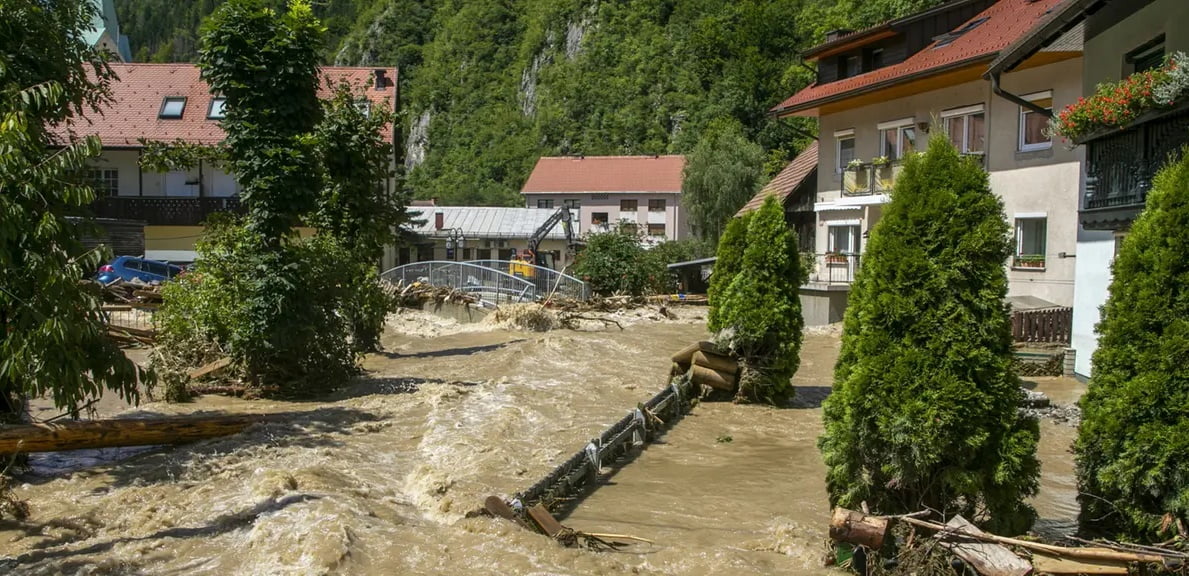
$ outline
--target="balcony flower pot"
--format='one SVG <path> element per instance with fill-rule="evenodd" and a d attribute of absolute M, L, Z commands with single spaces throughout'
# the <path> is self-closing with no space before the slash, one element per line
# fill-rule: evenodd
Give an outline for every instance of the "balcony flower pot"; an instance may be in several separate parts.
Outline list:
<path fill-rule="evenodd" d="M 1014 267 L 1018 268 L 1041 269 L 1045 267 L 1045 261 L 1044 257 L 1032 256 L 1016 256 Z"/>
<path fill-rule="evenodd" d="M 848 258 L 845 254 L 837 253 L 830 253 L 825 256 L 826 263 L 830 265 L 846 264 L 848 262 Z"/>

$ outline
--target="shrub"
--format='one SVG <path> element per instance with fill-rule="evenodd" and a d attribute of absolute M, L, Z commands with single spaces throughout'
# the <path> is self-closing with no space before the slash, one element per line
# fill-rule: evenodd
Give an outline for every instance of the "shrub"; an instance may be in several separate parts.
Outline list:
<path fill-rule="evenodd" d="M 708 290 L 708 303 L 710 308 L 708 315 L 708 328 L 710 332 L 717 333 L 723 328 L 718 315 L 722 295 L 742 266 L 744 252 L 747 246 L 747 229 L 754 212 L 748 212 L 742 216 L 732 219 L 728 224 L 719 242 L 716 253 L 716 260 L 710 279 Z"/>
<path fill-rule="evenodd" d="M 1081 404 L 1083 417 L 1076 445 L 1082 528 L 1120 539 L 1163 540 L 1177 533 L 1177 521 L 1189 525 L 1189 378 L 1184 371 L 1189 345 L 1189 230 L 1189 159 L 1184 158 L 1168 166 L 1155 178 L 1146 209 L 1135 222 L 1113 264 L 1113 278 L 1099 327 L 1099 346 L 1093 357 L 1093 376 Z"/>
<path fill-rule="evenodd" d="M 796 234 L 787 227 L 782 206 L 771 196 L 748 222 L 746 246 L 739 271 L 718 298 L 716 320 L 727 333 L 723 339 L 742 361 L 738 399 L 778 402 L 791 395 L 791 379 L 798 367 L 803 325 L 798 289 L 805 278 L 798 252 Z"/>
<path fill-rule="evenodd" d="M 654 292 L 668 276 L 668 271 L 658 258 L 650 257 L 649 251 L 644 248 L 640 239 L 626 228 L 622 227 L 613 231 L 589 235 L 586 240 L 586 246 L 578 256 L 573 269 L 575 276 L 587 282 L 593 293 L 601 295 L 620 294 L 640 295 Z"/>
<path fill-rule="evenodd" d="M 947 140 L 933 137 L 926 154 L 909 156 L 882 218 L 873 232 L 846 310 L 841 353 L 835 368 L 833 392 L 824 404 L 825 433 L 818 442 L 828 468 L 827 481 L 831 504 L 854 508 L 864 501 L 880 513 L 891 514 L 930 508 L 949 516 L 961 514 L 998 532 L 1018 533 L 1028 529 L 1036 514 L 1026 501 L 1038 488 L 1039 465 L 1035 453 L 1039 433 L 1037 421 L 1020 415 L 1021 388 L 1011 369 L 1012 356 L 1009 313 L 1003 301 L 1008 288 L 1004 264 L 1011 251 L 1001 202 L 990 190 L 986 173 L 974 163 L 961 157 Z"/>
<path fill-rule="evenodd" d="M 668 270 L 668 265 L 703 258 L 708 252 L 707 243 L 698 239 L 686 239 L 684 240 L 666 241 L 656 245 L 647 250 L 646 257 L 653 261 L 649 266 L 649 270 L 655 270 L 660 274 L 650 288 L 653 293 L 664 294 L 671 294 L 678 290 L 677 275 Z"/>

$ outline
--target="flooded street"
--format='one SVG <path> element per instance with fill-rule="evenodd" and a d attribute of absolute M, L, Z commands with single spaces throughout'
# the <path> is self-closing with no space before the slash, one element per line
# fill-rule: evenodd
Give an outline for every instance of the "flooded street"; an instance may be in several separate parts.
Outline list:
<path fill-rule="evenodd" d="M 144 454 L 119 462 L 53 476 L 26 476 L 16 490 L 33 508 L 28 522 L 0 524 L 0 556 L 16 559 L 0 569 L 18 574 L 729 574 L 820 574 L 828 514 L 822 462 L 814 444 L 822 429 L 820 402 L 828 392 L 839 337 L 827 333 L 807 335 L 797 378 L 798 407 L 783 409 L 717 403 L 700 405 L 561 520 L 577 530 L 628 534 L 656 541 L 605 554 L 565 548 L 499 519 L 464 517 L 491 494 L 506 496 L 527 487 L 666 383 L 670 353 L 707 334 L 696 313 L 679 322 L 635 321 L 622 331 L 524 333 L 481 324 L 464 326 L 417 317 L 396 318 L 384 352 L 367 358 L 364 378 L 317 404 L 205 397 L 190 405 L 149 404 L 140 409 L 147 412 L 301 412 L 286 421 L 254 426 L 240 435 Z M 1041 453 L 1045 477 L 1037 505 L 1045 524 L 1065 526 L 1073 519 L 1072 426 L 1043 421 Z M 1037 383 L 1037 387 L 1078 393 L 1065 379 Z"/>

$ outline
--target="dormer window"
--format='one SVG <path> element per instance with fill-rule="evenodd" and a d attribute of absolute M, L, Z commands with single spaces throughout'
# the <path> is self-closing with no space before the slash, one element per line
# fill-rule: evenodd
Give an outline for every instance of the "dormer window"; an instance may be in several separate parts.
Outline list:
<path fill-rule="evenodd" d="M 365 99 L 361 99 L 356 102 L 356 108 L 366 117 L 370 117 L 371 105 L 370 101 Z"/>
<path fill-rule="evenodd" d="M 207 117 L 209 119 L 222 119 L 226 117 L 224 106 L 225 108 L 226 99 L 225 97 L 219 96 L 211 99 Z"/>
<path fill-rule="evenodd" d="M 186 97 L 165 97 L 159 113 L 159 117 L 165 119 L 180 119 L 183 115 L 186 103 Z"/>
<path fill-rule="evenodd" d="M 950 44 L 962 36 L 986 22 L 990 18 L 981 18 L 972 21 L 960 28 L 936 38 L 937 42 L 934 49 L 941 48 Z"/>
<path fill-rule="evenodd" d="M 839 79 L 854 77 L 861 73 L 861 63 L 860 58 L 856 55 L 850 55 L 848 56 L 844 56 L 839 59 Z"/>

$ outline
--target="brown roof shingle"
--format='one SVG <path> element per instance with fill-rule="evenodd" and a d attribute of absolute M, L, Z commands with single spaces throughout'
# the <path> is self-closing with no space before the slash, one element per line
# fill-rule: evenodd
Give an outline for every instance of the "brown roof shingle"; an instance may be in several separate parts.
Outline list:
<path fill-rule="evenodd" d="M 743 206 L 735 216 L 740 216 L 750 211 L 758 209 L 769 196 L 774 196 L 782 203 L 812 174 L 816 171 L 819 153 L 819 143 L 815 140 L 808 146 L 758 193 Z"/>
<path fill-rule="evenodd" d="M 539 159 L 533 171 L 522 188 L 523 194 L 604 192 L 649 192 L 680 193 L 682 186 L 682 176 L 684 165 L 684 156 L 676 155 L 660 156 L 601 156 L 579 157 L 543 157 Z"/>
<path fill-rule="evenodd" d="M 198 68 L 192 64 L 168 64 L 130 63 L 111 65 L 118 78 L 111 83 L 112 101 L 104 106 L 101 113 L 88 111 L 83 118 L 77 119 L 68 128 L 78 135 L 98 135 L 106 147 L 140 147 L 139 139 L 166 141 L 182 140 L 202 144 L 213 144 L 223 141 L 224 134 L 217 120 L 207 118 L 212 96 L 208 85 L 200 79 Z M 345 80 L 356 86 L 374 105 L 383 104 L 391 109 L 396 107 L 395 96 L 396 70 L 386 69 L 386 90 L 374 90 L 374 68 L 324 67 L 322 71 L 326 78 L 334 82 Z M 164 97 L 186 96 L 185 108 L 181 119 L 161 119 L 159 115 Z M 325 98 L 330 95 L 330 89 L 323 82 L 318 95 Z M 65 137 L 69 129 L 62 127 L 56 130 L 58 137 Z"/>

